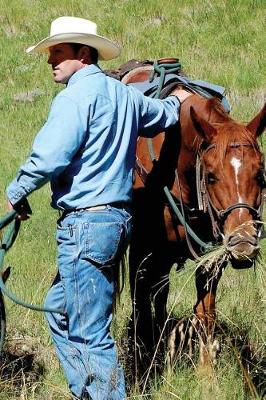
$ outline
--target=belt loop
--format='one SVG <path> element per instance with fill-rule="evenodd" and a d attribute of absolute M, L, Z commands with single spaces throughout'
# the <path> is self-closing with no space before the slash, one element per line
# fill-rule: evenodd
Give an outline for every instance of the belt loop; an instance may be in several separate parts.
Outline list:
<path fill-rule="evenodd" d="M 69 228 L 70 236 L 73 237 L 73 228 L 71 224 L 68 225 Z"/>

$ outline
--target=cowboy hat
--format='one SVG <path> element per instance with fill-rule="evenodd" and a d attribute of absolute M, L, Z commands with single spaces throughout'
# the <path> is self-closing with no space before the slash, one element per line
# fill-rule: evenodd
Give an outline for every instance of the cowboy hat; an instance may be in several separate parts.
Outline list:
<path fill-rule="evenodd" d="M 99 59 L 104 60 L 109 60 L 117 57 L 120 53 L 120 48 L 114 43 L 104 37 L 97 35 L 97 26 L 94 22 L 81 18 L 65 16 L 56 19 L 51 23 L 50 36 L 45 38 L 34 46 L 29 47 L 26 51 L 28 53 L 32 53 L 48 51 L 48 48 L 60 43 L 77 43 L 87 45 L 93 47 L 98 51 Z"/>

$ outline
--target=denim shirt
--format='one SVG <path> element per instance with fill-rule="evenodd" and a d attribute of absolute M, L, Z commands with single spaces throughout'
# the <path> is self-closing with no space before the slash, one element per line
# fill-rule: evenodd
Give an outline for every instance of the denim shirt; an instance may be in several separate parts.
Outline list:
<path fill-rule="evenodd" d="M 90 65 L 81 69 L 72 75 L 65 89 L 58 94 L 52 103 L 47 121 L 35 138 L 30 156 L 20 168 L 17 176 L 7 188 L 7 195 L 10 202 L 14 205 L 23 198 L 49 181 L 51 182 L 52 196 L 52 206 L 64 210 L 76 209 L 116 202 L 131 202 L 132 184 L 137 138 L 139 130 L 143 136 L 152 137 L 178 121 L 180 104 L 176 97 L 171 96 L 163 100 L 152 99 L 144 96 L 141 92 L 114 79 L 106 76 L 97 65 Z"/>

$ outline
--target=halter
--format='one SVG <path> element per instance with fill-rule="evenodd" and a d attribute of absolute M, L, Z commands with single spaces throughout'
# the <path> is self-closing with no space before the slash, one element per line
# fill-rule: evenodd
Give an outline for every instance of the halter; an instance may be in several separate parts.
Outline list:
<path fill-rule="evenodd" d="M 252 215 L 254 220 L 259 222 L 262 220 L 263 198 L 263 192 L 261 189 L 261 200 L 258 209 L 255 208 L 246 203 L 241 202 L 231 205 L 224 209 L 218 210 L 214 205 L 210 197 L 207 187 L 206 180 L 205 167 L 204 163 L 203 158 L 206 153 L 212 149 L 218 146 L 215 144 L 210 144 L 206 149 L 201 151 L 197 156 L 196 167 L 196 181 L 197 193 L 199 209 L 205 212 L 208 212 L 211 219 L 214 237 L 215 237 L 217 241 L 220 236 L 221 238 L 221 232 L 217 222 L 214 217 L 214 212 L 218 220 L 221 224 L 223 224 L 231 212 L 236 209 L 243 208 L 249 210 Z M 258 145 L 246 142 L 242 143 L 238 142 L 233 142 L 227 146 L 231 148 L 243 147 L 241 146 L 255 147 L 259 151 Z"/>

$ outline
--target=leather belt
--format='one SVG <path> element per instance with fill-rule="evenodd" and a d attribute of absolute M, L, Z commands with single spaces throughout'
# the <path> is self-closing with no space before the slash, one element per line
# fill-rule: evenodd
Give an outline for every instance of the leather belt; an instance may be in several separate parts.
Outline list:
<path fill-rule="evenodd" d="M 67 215 L 73 212 L 92 211 L 101 211 L 107 209 L 107 205 L 100 205 L 98 206 L 94 206 L 77 209 L 62 210 L 58 210 L 59 212 L 59 216 L 60 218 L 64 218 Z"/>
<path fill-rule="evenodd" d="M 117 208 L 123 208 L 127 209 L 130 208 L 130 204 L 125 202 L 115 202 L 107 205 L 102 205 L 87 207 L 76 209 L 62 210 L 58 210 L 59 212 L 59 216 L 60 218 L 64 218 L 67 215 L 74 212 L 93 211 L 102 211 L 107 209 L 109 205 Z"/>
<path fill-rule="evenodd" d="M 101 205 L 97 206 L 93 206 L 79 209 L 76 211 L 98 211 L 105 210 L 107 207 L 107 205 Z"/>

